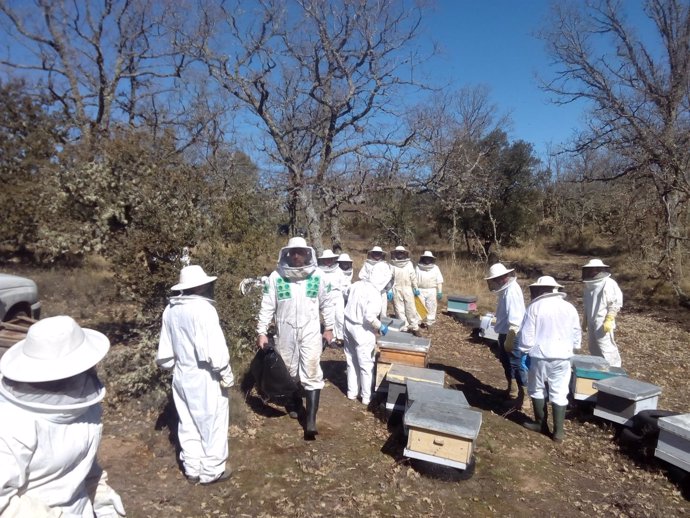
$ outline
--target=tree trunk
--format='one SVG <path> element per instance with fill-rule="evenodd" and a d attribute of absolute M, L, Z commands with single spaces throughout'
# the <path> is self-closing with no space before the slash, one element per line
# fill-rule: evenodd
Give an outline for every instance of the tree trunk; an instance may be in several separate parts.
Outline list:
<path fill-rule="evenodd" d="M 450 240 L 451 250 L 451 260 L 454 265 L 456 262 L 456 246 L 458 233 L 457 224 L 457 210 L 454 208 L 451 215 L 452 220 L 452 224 Z"/>
<path fill-rule="evenodd" d="M 311 194 L 307 188 L 300 188 L 298 192 L 300 203 L 305 215 L 309 241 L 319 256 L 324 251 L 321 233 L 321 226 L 319 217 L 313 203 Z"/>
<path fill-rule="evenodd" d="M 339 208 L 335 208 L 329 215 L 329 224 L 330 230 L 331 248 L 334 253 L 338 254 L 342 252 L 342 245 L 340 233 L 340 212 Z"/>

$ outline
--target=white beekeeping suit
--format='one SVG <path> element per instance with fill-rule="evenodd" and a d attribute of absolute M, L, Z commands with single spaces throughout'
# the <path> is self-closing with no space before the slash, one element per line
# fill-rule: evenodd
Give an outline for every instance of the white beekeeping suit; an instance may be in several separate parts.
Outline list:
<path fill-rule="evenodd" d="M 442 298 L 442 287 L 444 280 L 439 268 L 435 263 L 435 258 L 430 251 L 424 251 L 415 269 L 420 296 L 427 310 L 427 316 L 423 324 L 430 326 L 435 323 L 437 310 L 437 301 Z"/>
<path fill-rule="evenodd" d="M 97 452 L 102 435 L 101 404 L 106 392 L 93 367 L 105 356 L 109 348 L 109 340 L 99 332 L 82 328 L 68 316 L 57 316 L 41 320 L 30 328 L 26 339 L 19 342 L 7 351 L 0 361 L 0 495 L 0 516 L 36 518 L 53 517 L 114 517 L 126 515 L 120 497 L 107 483 L 107 475 L 97 463 Z"/>
<path fill-rule="evenodd" d="M 391 253 L 391 263 L 394 281 L 393 290 L 393 300 L 396 317 L 403 321 L 403 330 L 411 331 L 414 334 L 419 334 L 419 329 L 420 319 L 416 309 L 414 297 L 419 294 L 415 270 L 409 257 L 409 252 L 402 246 L 397 246 Z"/>
<path fill-rule="evenodd" d="M 180 456 L 186 476 L 191 482 L 209 484 L 229 475 L 230 471 L 226 466 L 228 451 L 229 399 L 225 389 L 233 385 L 234 379 L 229 362 L 229 353 L 212 298 L 212 284 L 217 277 L 206 275 L 199 265 L 191 265 L 181 270 L 179 283 L 172 287 L 172 291 L 182 291 L 181 295 L 170 298 L 169 303 L 163 312 L 157 362 L 162 368 L 173 369 L 172 393 L 179 420 L 178 433 L 181 449 Z"/>
<path fill-rule="evenodd" d="M 374 265 L 380 262 L 385 262 L 385 253 L 380 246 L 375 246 L 368 252 L 366 260 L 359 272 L 358 276 L 359 280 L 364 280 L 369 278 L 370 272 Z M 387 293 L 381 293 L 381 311 L 379 318 L 385 317 L 387 313 L 387 309 L 389 298 Z"/>
<path fill-rule="evenodd" d="M 620 367 L 622 362 L 614 336 L 615 324 L 615 319 L 623 304 L 623 295 L 616 281 L 611 278 L 608 271 L 609 266 L 598 259 L 593 259 L 583 266 L 583 303 L 584 307 L 583 326 L 587 333 L 590 354 L 603 357 L 607 360 L 610 366 Z"/>
<path fill-rule="evenodd" d="M 368 278 L 354 283 L 351 287 L 347 305 L 345 309 L 345 344 L 344 348 L 347 366 L 347 397 L 354 400 L 360 395 L 363 404 L 368 405 L 371 397 L 374 363 L 374 353 L 377 330 L 385 334 L 387 329 L 377 317 L 380 313 L 381 293 L 387 291 L 387 286 L 392 280 L 392 273 L 387 264 L 381 262 L 371 267 Z"/>
<path fill-rule="evenodd" d="M 318 259 L 318 267 L 325 283 L 333 306 L 334 317 L 333 340 L 333 345 L 343 345 L 344 308 L 345 303 L 343 291 L 345 280 L 343 272 L 340 268 L 338 262 L 338 256 L 329 249 L 326 249 Z"/>
<path fill-rule="evenodd" d="M 277 270 L 272 272 L 264 286 L 261 307 L 258 318 L 257 333 L 257 347 L 264 347 L 268 344 L 267 331 L 271 320 L 275 318 L 275 348 L 282 358 L 291 376 L 298 377 L 306 393 L 307 407 L 307 417 L 305 429 L 305 439 L 312 440 L 317 433 L 315 419 L 320 397 L 320 392 L 324 385 L 320 361 L 322 349 L 322 338 L 320 327 L 320 313 L 323 317 L 325 331 L 323 337 L 330 344 L 334 322 L 333 303 L 322 275 L 317 269 L 317 263 L 314 251 L 301 236 L 289 239 L 288 245 L 280 251 Z"/>

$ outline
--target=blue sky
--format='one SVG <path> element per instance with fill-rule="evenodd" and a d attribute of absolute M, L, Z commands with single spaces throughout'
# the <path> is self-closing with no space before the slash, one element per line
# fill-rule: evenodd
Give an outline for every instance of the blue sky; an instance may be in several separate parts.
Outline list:
<path fill-rule="evenodd" d="M 490 89 L 490 99 L 503 111 L 510 112 L 513 123 L 511 138 L 532 142 L 539 157 L 544 158 L 549 144 L 557 145 L 568 140 L 576 129 L 582 125 L 583 103 L 559 106 L 549 102 L 549 95 L 539 89 L 536 74 L 549 78 L 550 65 L 543 42 L 533 35 L 543 24 L 549 12 L 550 0 L 438 0 L 426 22 L 427 35 L 440 44 L 442 54 L 435 59 L 431 70 L 436 80 L 449 82 L 459 87 L 465 84 L 486 84 Z M 624 0 L 626 8 L 635 7 L 635 12 L 630 14 L 635 22 L 640 23 L 639 1 Z"/>

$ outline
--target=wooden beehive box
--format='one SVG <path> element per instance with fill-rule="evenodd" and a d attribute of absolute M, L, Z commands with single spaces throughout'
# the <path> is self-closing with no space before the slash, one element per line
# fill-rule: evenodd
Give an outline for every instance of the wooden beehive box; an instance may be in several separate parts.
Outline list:
<path fill-rule="evenodd" d="M 386 375 L 392 364 L 413 366 L 418 367 L 426 367 L 428 364 L 428 356 L 431 343 L 430 339 L 416 336 L 404 332 L 390 331 L 386 335 L 378 338 L 377 346 L 378 350 L 376 358 L 376 367 L 375 390 L 382 392 L 387 391 L 387 385 L 385 382 Z"/>
<path fill-rule="evenodd" d="M 26 335 L 30 326 L 37 321 L 33 319 L 21 316 L 6 322 L 0 322 L 0 358 L 6 350 L 16 343 L 26 338 Z"/>
<path fill-rule="evenodd" d="M 595 381 L 606 379 L 615 376 L 625 376 L 626 372 L 622 368 L 609 366 L 608 362 L 602 357 L 596 356 L 580 355 L 576 355 L 571 358 L 572 373 L 570 389 L 573 394 L 574 399 L 578 400 L 595 402 L 598 390 L 594 386 Z"/>
<path fill-rule="evenodd" d="M 468 313 L 477 310 L 477 296 L 457 295 L 447 295 L 447 311 L 450 313 Z"/>
<path fill-rule="evenodd" d="M 405 407 L 408 381 L 415 381 L 433 384 L 440 387 L 444 387 L 445 377 L 445 373 L 439 370 L 423 368 L 411 366 L 393 364 L 388 371 L 386 375 L 386 381 L 388 385 L 388 392 L 387 396 L 386 409 L 391 412 L 396 411 L 404 411 Z"/>
<path fill-rule="evenodd" d="M 407 396 L 406 409 L 408 409 L 414 401 L 427 401 L 438 402 L 445 405 L 457 406 L 463 408 L 471 408 L 462 391 L 449 388 L 445 388 L 436 384 L 408 379 L 406 383 Z"/>
<path fill-rule="evenodd" d="M 593 386 L 598 391 L 596 405 L 593 413 L 597 416 L 627 426 L 631 426 L 633 417 L 642 410 L 652 410 L 657 408 L 658 398 L 662 391 L 659 386 L 622 376 L 617 376 L 593 382 Z"/>
<path fill-rule="evenodd" d="M 404 456 L 465 470 L 471 462 L 475 447 L 475 442 L 481 426 L 482 420 L 481 412 L 467 408 L 435 402 L 418 400 L 413 402 L 404 417 L 404 425 L 409 429 L 407 443 L 404 452 Z"/>
<path fill-rule="evenodd" d="M 655 456 L 690 473 L 690 413 L 658 418 L 659 434 L 658 440 L 655 452 Z"/>

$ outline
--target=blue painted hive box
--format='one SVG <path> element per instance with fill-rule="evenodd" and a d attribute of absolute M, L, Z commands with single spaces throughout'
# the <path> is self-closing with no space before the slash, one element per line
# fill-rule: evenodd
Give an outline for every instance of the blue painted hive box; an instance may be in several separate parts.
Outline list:
<path fill-rule="evenodd" d="M 653 410 L 657 408 L 658 398 L 662 391 L 661 387 L 650 383 L 644 382 L 623 376 L 617 376 L 593 382 L 593 386 L 598 392 L 596 406 L 593 413 L 595 415 L 626 426 L 631 426 L 633 418 L 637 413 L 643 410 Z"/>
<path fill-rule="evenodd" d="M 664 417 L 658 419 L 659 433 L 658 441 L 655 451 L 655 456 L 690 473 L 690 414 L 686 414 Z"/>
<path fill-rule="evenodd" d="M 571 358 L 572 374 L 570 388 L 575 400 L 596 401 L 598 391 L 594 386 L 594 382 L 616 376 L 626 376 L 626 372 L 622 368 L 609 366 L 608 362 L 602 357 L 596 356 L 580 355 L 576 355 Z"/>
<path fill-rule="evenodd" d="M 427 383 L 435 385 L 439 387 L 443 387 L 445 382 L 445 372 L 440 370 L 431 369 L 395 364 L 391 366 L 386 375 L 386 379 L 388 386 L 386 408 L 389 412 L 398 411 L 402 412 L 406 409 L 407 387 L 407 381 L 415 381 Z"/>
<path fill-rule="evenodd" d="M 477 296 L 455 295 L 447 295 L 447 311 L 451 313 L 460 313 L 464 314 L 472 311 L 476 311 L 477 307 Z"/>
<path fill-rule="evenodd" d="M 403 454 L 407 457 L 414 458 L 460 469 L 466 469 L 471 462 L 477 437 L 482 423 L 482 414 L 478 411 L 453 405 L 447 405 L 440 402 L 418 400 L 413 402 L 404 417 L 404 424 L 408 431 L 407 444 Z"/>

